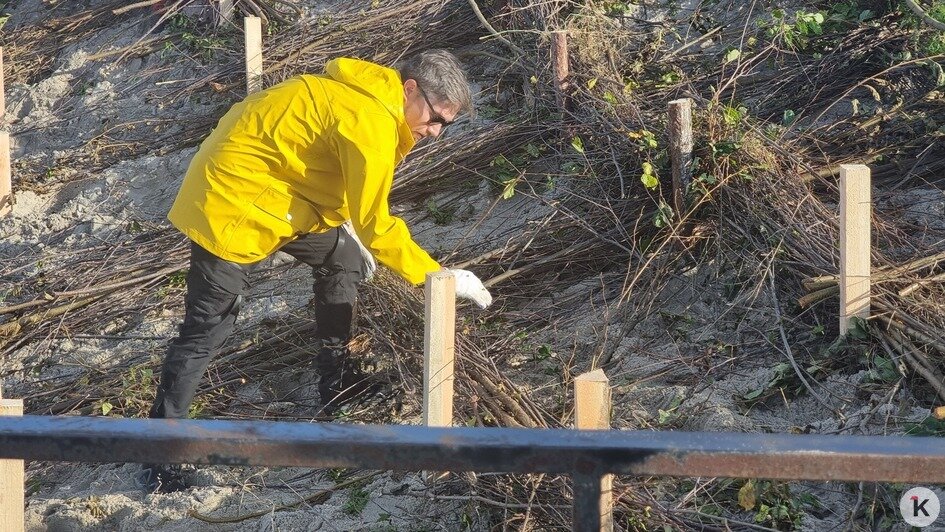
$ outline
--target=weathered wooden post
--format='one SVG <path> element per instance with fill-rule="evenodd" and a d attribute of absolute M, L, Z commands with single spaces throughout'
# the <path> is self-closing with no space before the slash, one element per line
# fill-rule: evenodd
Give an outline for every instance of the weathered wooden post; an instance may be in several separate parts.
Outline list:
<path fill-rule="evenodd" d="M 841 165 L 840 172 L 840 336 L 845 335 L 851 326 L 853 317 L 867 319 L 870 311 L 871 267 L 871 176 L 869 168 L 864 165 Z"/>
<path fill-rule="evenodd" d="M 251 94 L 257 92 L 263 88 L 263 81 L 262 77 L 263 71 L 262 40 L 261 18 L 257 17 L 244 17 L 245 60 L 246 72 L 246 84 L 247 94 Z"/>
<path fill-rule="evenodd" d="M 601 368 L 578 376 L 574 380 L 575 412 L 575 428 L 581 430 L 611 430 L 611 392 L 609 384 L 609 380 Z M 612 495 L 613 475 L 605 475 L 600 480 L 599 495 L 600 528 L 601 532 L 613 532 L 613 502 Z M 575 499 L 579 494 L 575 488 Z"/>
<path fill-rule="evenodd" d="M 563 29 L 552 33 L 552 45 L 551 49 L 552 61 L 555 79 L 556 102 L 560 111 L 565 112 L 568 103 L 567 96 L 569 69 L 569 61 L 567 37 L 567 33 Z"/>
<path fill-rule="evenodd" d="M 24 480 L 24 460 L 0 459 L 0 531 L 7 532 L 21 532 L 25 529 L 24 508 L 25 487 Z M 23 400 L 2 399 L 2 390 L 0 390 L 0 416 L 23 416 Z"/>
<path fill-rule="evenodd" d="M 686 199 L 686 194 L 692 178 L 692 171 L 691 167 L 693 146 L 691 111 L 692 100 L 687 98 L 669 101 L 668 137 L 669 135 L 672 176 L 674 209 L 679 220 L 686 214 L 688 207 Z"/>
<path fill-rule="evenodd" d="M 425 324 L 424 347 L 423 402 L 423 424 L 429 426 L 452 426 L 455 341 L 455 279 L 452 273 L 444 270 L 427 274 L 425 284 Z"/>
<path fill-rule="evenodd" d="M 0 131 L 0 217 L 12 211 L 13 196 L 12 183 L 11 158 L 11 148 L 9 131 Z M 0 46 L 0 127 L 5 126 L 5 85 L 3 71 L 3 50 Z"/>

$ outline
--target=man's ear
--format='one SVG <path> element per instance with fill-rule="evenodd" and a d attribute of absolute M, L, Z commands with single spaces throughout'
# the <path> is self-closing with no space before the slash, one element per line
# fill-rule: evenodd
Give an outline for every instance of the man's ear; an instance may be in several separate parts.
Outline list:
<path fill-rule="evenodd" d="M 410 78 L 403 82 L 405 96 L 412 94 L 417 88 L 417 83 L 414 79 Z"/>

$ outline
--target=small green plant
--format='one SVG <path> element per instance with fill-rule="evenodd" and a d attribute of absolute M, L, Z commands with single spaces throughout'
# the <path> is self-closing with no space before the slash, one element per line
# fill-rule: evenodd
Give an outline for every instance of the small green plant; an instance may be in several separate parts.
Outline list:
<path fill-rule="evenodd" d="M 429 199 L 426 204 L 426 209 L 428 213 L 437 225 L 446 225 L 450 223 L 454 220 L 455 213 L 457 209 L 455 206 L 445 207 L 438 207 L 433 199 Z"/>
<path fill-rule="evenodd" d="M 680 419 L 680 415 L 679 408 L 684 398 L 682 395 L 676 395 L 671 401 L 666 409 L 658 409 L 657 414 L 657 425 L 662 428 L 665 428 L 671 425 L 676 421 Z"/>
<path fill-rule="evenodd" d="M 738 506 L 745 511 L 754 512 L 754 521 L 762 525 L 780 530 L 795 530 L 800 527 L 803 514 L 806 507 L 815 507 L 819 504 L 812 495 L 806 493 L 797 495 L 792 493 L 789 484 L 776 481 L 767 481 L 747 480 L 738 491 L 737 500 Z"/>
<path fill-rule="evenodd" d="M 343 505 L 342 509 L 346 514 L 354 516 L 361 514 L 367 505 L 370 497 L 368 492 L 363 489 L 363 487 L 357 487 L 350 490 L 348 494 L 348 499 Z"/>
<path fill-rule="evenodd" d="M 501 196 L 504 200 L 514 196 L 517 185 L 524 181 L 526 168 L 535 160 L 539 158 L 545 149 L 532 143 L 528 143 L 518 150 L 510 154 L 501 154 L 497 156 L 488 164 L 493 171 L 493 182 L 501 186 Z"/>
<path fill-rule="evenodd" d="M 905 424 L 906 429 L 905 434 L 915 436 L 926 436 L 945 437 L 945 420 L 939 420 L 932 416 L 930 416 L 918 423 L 909 423 Z"/>

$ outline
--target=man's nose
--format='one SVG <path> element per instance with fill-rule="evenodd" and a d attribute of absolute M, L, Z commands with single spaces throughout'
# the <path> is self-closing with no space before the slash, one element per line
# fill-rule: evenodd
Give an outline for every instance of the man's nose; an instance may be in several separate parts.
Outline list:
<path fill-rule="evenodd" d="M 429 135 L 434 137 L 438 137 L 442 131 L 442 125 L 438 123 L 436 123 L 428 126 Z"/>

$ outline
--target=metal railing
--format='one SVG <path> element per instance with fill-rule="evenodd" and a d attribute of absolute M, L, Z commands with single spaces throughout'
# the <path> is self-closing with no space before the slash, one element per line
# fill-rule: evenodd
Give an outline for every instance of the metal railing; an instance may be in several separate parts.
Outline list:
<path fill-rule="evenodd" d="M 580 531 L 601 530 L 600 488 L 603 475 L 766 478 L 790 480 L 879 481 L 925 483 L 945 483 L 945 439 L 924 437 L 887 437 L 632 431 L 580 431 L 564 429 L 447 428 L 252 421 L 127 419 L 61 416 L 0 417 L 0 459 L 88 462 L 190 463 L 253 466 L 351 467 L 380 470 L 414 470 L 568 474 L 574 481 L 573 530 Z"/>

